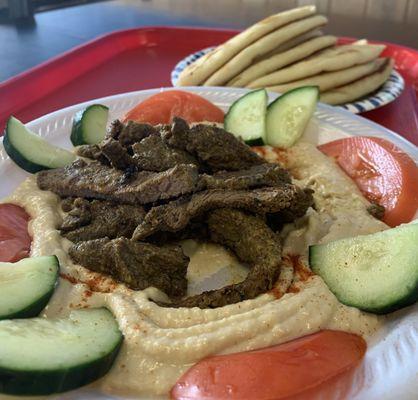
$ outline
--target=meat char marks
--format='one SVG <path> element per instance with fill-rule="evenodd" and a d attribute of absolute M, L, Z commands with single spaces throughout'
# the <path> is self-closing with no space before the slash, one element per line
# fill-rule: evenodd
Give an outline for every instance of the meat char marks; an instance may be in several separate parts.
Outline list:
<path fill-rule="evenodd" d="M 250 191 L 246 190 L 212 190 L 199 192 L 189 197 L 185 197 L 160 206 L 154 207 L 147 213 L 143 222 L 138 226 L 133 235 L 133 239 L 138 240 L 143 240 L 147 237 L 160 231 L 171 232 L 175 232 L 183 229 L 194 219 L 211 210 L 219 208 L 233 208 L 246 210 L 261 215 L 285 212 L 291 213 L 293 210 L 293 220 L 305 214 L 307 208 L 312 204 L 312 195 L 310 190 L 304 191 L 295 185 L 289 184 L 284 184 L 276 187 L 270 187 L 255 189 Z M 299 203 L 303 207 L 297 207 Z"/>
<path fill-rule="evenodd" d="M 174 118 L 172 127 L 169 133 L 165 134 L 165 139 L 170 146 L 184 150 L 197 157 L 201 164 L 206 165 L 212 172 L 225 170 L 230 171 L 234 171 L 248 168 L 254 165 L 258 165 L 267 162 L 257 155 L 246 145 L 230 133 L 216 126 L 199 124 L 189 128 L 186 122 L 179 118 Z"/>
<path fill-rule="evenodd" d="M 111 163 L 116 168 L 124 168 L 126 164 L 135 165 L 139 170 L 160 171 L 170 168 L 180 163 L 199 164 L 201 169 L 213 172 L 220 171 L 236 171 L 265 163 L 267 162 L 255 153 L 246 145 L 237 139 L 230 133 L 215 126 L 198 124 L 190 128 L 186 122 L 179 118 L 175 118 L 170 129 L 163 125 L 160 132 L 147 124 L 139 124 L 131 121 L 125 126 L 119 122 L 115 122 L 108 138 L 99 145 L 81 146 L 78 150 L 78 155 L 92 157 L 96 160 L 106 163 Z M 124 160 L 124 163 L 112 162 L 114 160 Z"/>
<path fill-rule="evenodd" d="M 275 231 L 285 223 L 300 218 L 313 203 L 312 191 L 293 184 L 289 173 L 278 164 L 268 163 L 237 138 L 219 127 L 201 124 L 189 127 L 185 121 L 175 118 L 171 126 L 154 126 L 132 122 L 124 124 L 116 120 L 105 140 L 96 145 L 80 146 L 76 152 L 87 160 L 80 159 L 63 168 L 38 172 L 37 185 L 44 190 L 50 190 L 63 198 L 62 207 L 65 214 L 60 230 L 62 235 L 73 242 L 69 252 L 72 260 L 91 270 L 109 275 L 133 289 L 141 290 L 152 285 L 165 292 L 172 300 L 162 306 L 213 308 L 253 298 L 272 288 L 279 273 L 281 262 L 281 244 Z M 176 242 L 185 238 L 208 240 L 225 246 L 250 267 L 247 278 L 239 283 L 185 298 L 187 286 L 186 276 L 188 260 Z"/>
<path fill-rule="evenodd" d="M 84 241 L 106 237 L 113 239 L 119 237 L 131 237 L 133 232 L 137 226 L 142 222 L 145 215 L 145 210 L 140 206 L 136 206 L 125 204 L 118 204 L 106 201 L 94 200 L 90 201 L 83 198 L 67 198 L 62 203 L 62 209 L 66 214 L 60 227 L 61 235 L 74 242 Z"/>
<path fill-rule="evenodd" d="M 265 164 L 256 165 L 249 168 L 237 171 L 221 171 L 217 172 L 212 175 L 206 174 L 202 174 L 200 180 L 200 187 L 207 189 L 223 189 L 236 190 L 254 188 L 266 186 L 278 186 L 284 183 L 292 183 L 288 172 L 277 164 L 263 163 Z"/>
<path fill-rule="evenodd" d="M 127 173 L 96 162 L 87 163 L 82 160 L 78 160 L 63 168 L 38 172 L 37 182 L 40 189 L 52 191 L 62 197 L 79 197 L 106 200 L 124 204 L 147 204 L 176 197 L 193 192 L 197 188 L 198 176 L 197 168 L 192 165 L 181 164 L 160 173 L 145 171 Z"/>

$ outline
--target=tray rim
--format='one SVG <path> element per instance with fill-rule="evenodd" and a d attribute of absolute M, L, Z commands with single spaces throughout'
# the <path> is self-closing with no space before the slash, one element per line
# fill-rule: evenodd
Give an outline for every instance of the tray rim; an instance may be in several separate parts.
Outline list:
<path fill-rule="evenodd" d="M 112 58 L 116 54 L 128 50 L 115 47 L 113 54 L 99 61 L 93 62 L 89 59 L 81 72 L 63 81 L 58 79 L 47 88 L 40 90 L 35 86 L 38 79 L 47 79 L 52 71 L 56 73 L 56 68 L 64 68 L 73 62 L 75 56 L 79 58 L 97 47 L 101 47 L 110 40 L 123 45 L 124 38 L 140 38 L 147 34 L 153 35 L 154 42 L 152 46 L 158 46 L 164 35 L 178 34 L 183 35 L 189 32 L 214 33 L 221 35 L 233 35 L 240 31 L 235 29 L 216 28 L 196 26 L 179 26 L 152 25 L 133 28 L 116 30 L 99 36 L 78 45 L 4 81 L 0 82 L 0 98 L 12 97 L 11 101 L 3 101 L 0 110 L 0 121 L 5 122 L 9 115 L 24 113 L 29 115 L 22 120 L 26 121 L 41 113 L 32 114 L 30 110 L 38 101 L 45 101 L 57 91 L 78 77 L 83 75 Z M 384 41 L 376 41 L 370 40 L 371 43 L 382 43 L 413 55 L 418 59 L 418 50 L 406 46 Z M 26 87 L 34 94 L 25 97 L 22 92 L 22 86 Z M 342 35 L 338 40 L 343 42 L 356 40 Z M 418 76 L 414 91 L 410 88 L 412 95 L 418 95 Z M 149 46 L 149 43 L 142 43 L 141 46 Z M 54 107 L 44 107 L 50 110 Z M 15 92 L 19 95 L 17 100 Z M 215 44 L 219 41 L 215 39 Z"/>
<path fill-rule="evenodd" d="M 0 81 L 0 93 L 6 87 L 30 76 L 35 73 L 41 71 L 45 68 L 55 64 L 60 61 L 64 60 L 78 52 L 84 50 L 101 42 L 120 36 L 134 34 L 140 31 L 148 32 L 157 31 L 185 31 L 189 30 L 202 31 L 215 31 L 228 34 L 240 33 L 239 32 L 243 31 L 238 29 L 214 28 L 203 26 L 189 26 L 181 25 L 177 26 L 159 25 L 152 25 L 133 28 L 115 30 L 98 36 L 85 42 L 75 46 L 40 63 L 24 71 L 2 81 Z M 418 50 L 407 46 L 386 41 L 376 40 L 367 40 L 371 43 L 376 43 L 383 44 L 387 46 L 394 46 L 400 49 L 414 53 L 415 53 L 418 59 Z M 349 42 L 359 40 L 355 38 L 346 36 L 338 36 L 339 41 Z"/>
<path fill-rule="evenodd" d="M 320 120 L 330 113 L 338 114 L 347 121 L 352 119 L 367 125 L 372 129 L 379 130 L 384 130 L 391 136 L 395 137 L 398 145 L 409 154 L 414 152 L 414 159 L 418 166 L 418 147 L 400 134 L 388 128 L 358 114 L 354 114 L 345 109 L 318 102 L 318 109 L 315 114 Z M 62 108 L 39 117 L 26 123 L 31 127 L 42 122 L 50 118 L 52 114 L 65 114 L 71 109 L 83 109 L 88 105 L 97 102 L 106 102 L 110 100 L 143 94 L 152 94 L 159 92 L 170 90 L 178 90 L 178 87 L 173 87 L 161 87 L 149 89 L 138 90 L 106 96 L 89 100 Z M 199 91 L 211 91 L 230 92 L 231 90 L 244 93 L 250 91 L 249 89 L 241 88 L 217 87 L 186 86 L 181 88 L 186 91 L 198 92 Z M 271 101 L 281 95 L 272 92 L 267 92 Z"/>

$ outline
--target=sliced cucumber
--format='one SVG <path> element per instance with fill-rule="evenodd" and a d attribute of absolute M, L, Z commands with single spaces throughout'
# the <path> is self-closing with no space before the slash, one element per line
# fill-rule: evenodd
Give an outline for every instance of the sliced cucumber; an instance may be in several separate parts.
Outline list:
<path fill-rule="evenodd" d="M 85 109 L 78 112 L 74 117 L 71 135 L 71 141 L 75 147 L 84 144 L 96 144 L 102 141 L 106 134 L 106 128 L 109 112 L 109 107 L 99 104 L 94 104 L 89 106 Z"/>
<path fill-rule="evenodd" d="M 327 244 L 310 246 L 309 251 L 310 265 L 314 272 L 321 276 L 330 289 L 342 303 L 367 311 L 380 314 L 384 314 L 414 303 L 418 298 L 418 224 L 410 224 L 374 234 L 339 240 Z"/>
<path fill-rule="evenodd" d="M 246 94 L 234 102 L 230 107 L 224 119 L 224 126 L 226 130 L 238 137 L 242 138 L 248 145 L 263 145 L 265 133 L 265 120 L 268 97 L 265 89 L 257 89 Z"/>
<path fill-rule="evenodd" d="M 266 143 L 272 146 L 286 148 L 291 147 L 302 135 L 307 125 L 315 110 L 319 95 L 319 90 L 317 86 L 304 86 L 289 91 L 285 93 L 268 106 L 266 118 Z"/>
<path fill-rule="evenodd" d="M 116 357 L 122 342 L 123 337 L 113 316 L 108 310 L 103 308 L 72 311 L 68 318 L 58 319 L 37 318 L 20 320 L 8 320 L 0 321 L 0 392 L 9 394 L 28 395 L 44 395 L 71 390 L 94 381 L 107 373 L 111 367 Z"/>
<path fill-rule="evenodd" d="M 47 304 L 54 291 L 58 277 L 59 263 L 56 256 L 44 256 L 42 257 L 27 258 L 15 263 L 0 262 L 0 320 L 8 318 L 27 318 L 37 316 Z"/>
<path fill-rule="evenodd" d="M 74 154 L 66 150 L 57 147 L 49 143 L 43 138 L 30 131 L 20 121 L 13 117 L 10 117 L 7 123 L 3 142 L 6 152 L 15 163 L 25 170 L 31 173 L 35 173 L 42 170 L 62 167 L 71 163 L 76 158 Z"/>

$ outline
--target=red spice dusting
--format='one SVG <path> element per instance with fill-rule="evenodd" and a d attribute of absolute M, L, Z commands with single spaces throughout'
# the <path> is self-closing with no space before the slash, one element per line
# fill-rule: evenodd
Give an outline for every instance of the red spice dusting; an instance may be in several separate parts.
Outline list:
<path fill-rule="evenodd" d="M 300 292 L 300 288 L 292 284 L 288 289 L 287 292 L 290 293 L 298 293 Z"/>
<path fill-rule="evenodd" d="M 94 293 L 90 290 L 86 290 L 85 292 L 84 290 L 84 296 L 87 298 L 91 297 L 93 294 Z"/>
<path fill-rule="evenodd" d="M 100 274 L 94 274 L 92 278 L 88 279 L 82 283 L 87 284 L 92 291 L 107 293 L 112 292 L 115 290 L 118 284 L 112 279 L 107 277 Z"/>
<path fill-rule="evenodd" d="M 73 284 L 76 284 L 80 282 L 78 281 L 73 277 L 67 274 L 61 272 L 60 275 L 61 278 L 66 280 Z"/>
<path fill-rule="evenodd" d="M 265 158 L 267 153 L 267 151 L 265 147 L 263 146 L 255 146 L 251 147 L 252 150 L 253 151 L 261 157 Z"/>
<path fill-rule="evenodd" d="M 274 149 L 273 147 L 273 151 L 278 159 L 276 160 L 283 164 L 286 165 L 288 164 L 288 155 L 286 150 L 281 148 L 275 147 Z"/>
<path fill-rule="evenodd" d="M 285 261 L 289 262 L 293 267 L 296 275 L 299 277 L 300 281 L 305 281 L 309 279 L 310 277 L 314 275 L 312 271 L 304 265 L 301 259 L 301 255 L 293 255 L 289 254 L 289 255 L 284 256 Z"/>
<path fill-rule="evenodd" d="M 92 292 L 97 292 L 106 293 L 113 292 L 118 285 L 113 279 L 104 276 L 99 274 L 94 273 L 94 275 L 92 278 L 85 280 L 80 280 L 73 277 L 69 275 L 64 273 L 60 273 L 60 277 L 68 281 L 72 284 L 84 284 L 88 286 L 90 290 L 85 292 L 85 296 L 90 297 L 92 294 Z"/>
<path fill-rule="evenodd" d="M 269 293 L 271 293 L 276 299 L 280 299 L 283 295 L 283 293 L 278 289 L 280 288 L 274 287 L 275 288 L 271 289 Z"/>

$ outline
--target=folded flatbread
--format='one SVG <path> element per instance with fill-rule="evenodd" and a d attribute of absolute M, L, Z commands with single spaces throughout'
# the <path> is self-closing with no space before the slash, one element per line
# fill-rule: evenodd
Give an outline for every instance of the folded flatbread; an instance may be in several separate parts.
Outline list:
<path fill-rule="evenodd" d="M 242 87 L 258 78 L 303 59 L 325 48 L 335 45 L 337 38 L 333 36 L 321 36 L 306 41 L 293 48 L 273 56 L 271 58 L 260 61 L 250 66 L 227 83 L 227 86 Z"/>
<path fill-rule="evenodd" d="M 252 88 L 268 87 L 295 81 L 320 74 L 324 72 L 336 71 L 348 68 L 352 66 L 369 62 L 377 58 L 386 47 L 383 45 L 356 45 L 347 45 L 335 47 L 333 50 L 324 50 L 321 55 L 313 56 L 306 60 L 298 62 L 288 67 L 279 70 L 257 79 L 247 84 L 247 87 Z"/>
<path fill-rule="evenodd" d="M 386 65 L 387 61 L 385 58 L 380 58 L 373 61 L 338 71 L 332 72 L 328 72 L 300 80 L 280 85 L 266 87 L 267 90 L 282 93 L 295 88 L 309 85 L 318 86 L 321 92 L 327 91 L 347 84 L 369 75 L 381 69 L 383 65 Z"/>
<path fill-rule="evenodd" d="M 316 6 L 306 6 L 275 14 L 255 24 L 232 38 L 212 51 L 208 53 L 186 68 L 179 76 L 178 86 L 193 86 L 201 84 L 211 75 L 242 50 L 262 37 L 279 28 L 290 23 L 314 14 L 316 11 Z"/>
<path fill-rule="evenodd" d="M 392 59 L 386 57 L 385 61 L 378 71 L 374 72 L 374 73 L 360 79 L 343 86 L 321 93 L 320 97 L 320 101 L 333 105 L 341 104 L 353 101 L 375 91 L 388 79 L 393 68 L 394 63 Z"/>
<path fill-rule="evenodd" d="M 327 18 L 323 16 L 312 16 L 286 25 L 272 32 L 256 41 L 241 51 L 233 57 L 207 79 L 203 84 L 205 86 L 222 86 L 231 79 L 253 63 L 256 59 L 273 50 L 281 44 L 298 36 L 326 24 Z"/>
<path fill-rule="evenodd" d="M 269 58 L 275 55 L 286 51 L 297 46 L 302 43 L 307 41 L 307 40 L 322 36 L 324 35 L 320 29 L 314 29 L 307 32 L 283 43 L 271 51 L 258 58 L 253 61 L 256 62 Z"/>

